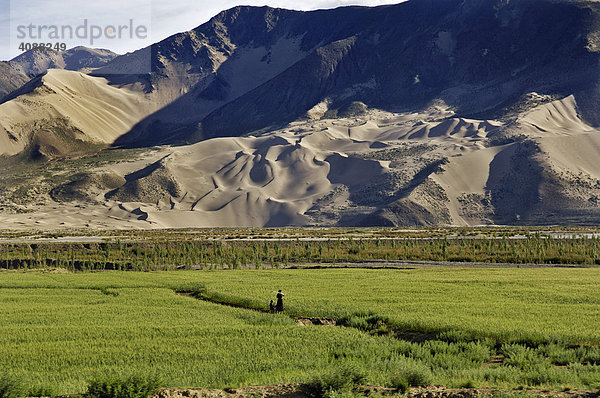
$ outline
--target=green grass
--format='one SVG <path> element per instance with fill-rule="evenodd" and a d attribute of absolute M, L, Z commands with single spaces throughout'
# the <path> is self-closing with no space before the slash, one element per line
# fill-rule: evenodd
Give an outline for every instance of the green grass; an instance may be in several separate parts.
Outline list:
<path fill-rule="evenodd" d="M 367 364 L 392 351 L 394 340 L 370 337 L 352 329 L 330 328 L 300 328 L 286 316 L 274 316 L 216 305 L 177 295 L 169 286 L 169 280 L 174 276 L 179 280 L 202 275 L 122 274 L 92 275 L 67 275 L 3 274 L 0 298 L 2 303 L 0 331 L 3 337 L 0 353 L 0 367 L 22 375 L 28 385 L 56 385 L 60 394 L 85 392 L 89 379 L 101 378 L 107 373 L 126 374 L 139 370 L 155 373 L 164 376 L 164 387 L 220 387 L 308 380 L 316 370 L 331 368 L 335 362 L 331 352 L 341 351 L 364 357 Z M 120 294 L 116 296 L 103 294 L 98 287 L 103 285 Z"/>
<path fill-rule="evenodd" d="M 409 270 L 367 270 L 357 269 L 142 272 L 62 273 L 40 272 L 0 272 L 0 334 L 0 369 L 20 377 L 32 391 L 53 388 L 59 394 L 84 393 L 90 380 L 107 380 L 115 374 L 122 378 L 135 373 L 160 375 L 164 387 L 231 387 L 322 380 L 322 386 L 348 382 L 347 374 L 361 375 L 361 382 L 398 388 L 408 384 L 441 384 L 453 387 L 464 386 L 514 388 L 519 386 L 594 389 L 600 386 L 600 333 L 596 325 L 600 311 L 600 269 L 463 269 L 433 268 Z M 228 302 L 266 308 L 276 289 L 287 292 L 285 315 L 274 315 L 216 304 L 176 294 L 175 291 L 202 291 Z M 352 327 L 296 326 L 286 313 L 354 319 Z M 409 333 L 408 337 L 424 337 L 423 341 L 398 339 L 397 331 Z"/>
<path fill-rule="evenodd" d="M 357 387 L 366 381 L 366 372 L 356 363 L 347 362 L 341 364 L 336 368 L 324 373 L 320 374 L 308 383 L 308 389 L 314 397 L 331 397 L 333 394 L 346 392 L 346 393 L 354 391 Z"/>
<path fill-rule="evenodd" d="M 437 268 L 437 267 L 408 270 L 345 270 L 329 269 L 313 270 L 235 271 L 231 273 L 207 273 L 203 279 L 209 290 L 233 298 L 247 300 L 258 304 L 267 303 L 270 291 L 279 287 L 288 293 L 286 307 L 289 312 L 319 316 L 343 317 L 356 315 L 367 318 L 370 313 L 389 320 L 397 326 L 409 329 L 445 332 L 449 341 L 453 335 L 496 338 L 517 341 L 555 341 L 579 344 L 600 344 L 600 329 L 596 324 L 600 311 L 600 269 L 565 269 L 561 268 L 525 269 Z M 221 275 L 236 275 L 227 278 Z"/>
<path fill-rule="evenodd" d="M 147 398 L 153 395 L 159 390 L 162 383 L 160 377 L 153 375 L 135 375 L 125 376 L 113 375 L 93 380 L 89 383 L 86 393 L 89 398 Z"/>
<path fill-rule="evenodd" d="M 17 377 L 11 374 L 0 374 L 0 398 L 18 398 L 25 395 L 25 388 L 22 381 Z"/>

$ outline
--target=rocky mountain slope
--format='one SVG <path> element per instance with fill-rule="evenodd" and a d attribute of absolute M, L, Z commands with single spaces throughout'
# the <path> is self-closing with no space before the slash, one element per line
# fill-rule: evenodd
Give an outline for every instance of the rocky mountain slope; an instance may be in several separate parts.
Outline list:
<path fill-rule="evenodd" d="M 31 78 L 43 73 L 50 69 L 63 69 L 75 71 L 91 68 L 97 68 L 104 65 L 114 59 L 118 55 L 111 51 L 103 49 L 92 49 L 81 46 L 64 51 L 58 51 L 48 48 L 35 48 L 20 55 L 9 61 L 8 63 L 13 69 L 30 77 Z"/>
<path fill-rule="evenodd" d="M 8 94 L 17 89 L 27 82 L 29 79 L 26 75 L 13 69 L 8 62 L 0 62 L 0 100 Z"/>
<path fill-rule="evenodd" d="M 163 77 L 171 81 L 184 60 L 186 76 L 195 75 L 188 92 L 162 112 L 141 123 L 134 134 L 124 137 L 120 142 L 174 141 L 182 138 L 183 129 L 189 141 L 216 136 L 234 136 L 291 122 L 325 100 L 333 112 L 355 101 L 361 101 L 371 107 L 391 111 L 415 110 L 434 100 L 442 100 L 460 114 L 494 116 L 530 92 L 561 96 L 576 94 L 585 117 L 595 121 L 597 94 L 594 88 L 598 81 L 597 25 L 600 20 L 600 6 L 594 2 L 523 0 L 510 2 L 496 1 L 424 0 L 374 8 L 347 8 L 304 13 L 277 9 L 240 7 L 221 13 L 208 23 L 194 30 L 166 40 L 144 51 L 151 52 L 153 77 L 160 82 Z M 194 111 L 170 124 L 163 122 L 178 109 L 190 109 Z M 136 54 L 122 56 L 117 60 L 120 67 L 136 62 Z"/>
<path fill-rule="evenodd" d="M 51 226 L 154 227 L 322 225 L 438 225 L 596 223 L 600 220 L 600 170 L 595 161 L 600 153 L 598 69 L 600 46 L 600 4 L 593 1 L 543 0 L 414 0 L 396 5 L 371 8 L 353 7 L 307 12 L 258 7 L 237 7 L 223 12 L 192 31 L 177 34 L 154 45 L 81 72 L 52 69 L 23 86 L 0 103 L 0 151 L 6 164 L 41 162 L 60 170 L 60 177 L 45 175 L 32 179 L 25 174 L 0 181 L 0 202 L 7 210 L 0 215 L 3 225 L 42 225 Z M 89 156 L 110 145 L 126 149 L 113 149 Z M 94 156 L 111 161 L 89 161 Z"/>

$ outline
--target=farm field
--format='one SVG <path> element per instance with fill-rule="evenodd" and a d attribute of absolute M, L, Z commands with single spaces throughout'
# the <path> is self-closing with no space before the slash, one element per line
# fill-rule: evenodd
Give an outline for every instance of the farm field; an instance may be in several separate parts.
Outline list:
<path fill-rule="evenodd" d="M 600 389 L 600 333 L 596 325 L 600 314 L 600 269 L 531 268 L 426 268 L 396 270 L 340 269 L 314 269 L 244 270 L 68 273 L 46 270 L 0 272 L 0 334 L 0 370 L 21 376 L 33 390 L 62 394 L 83 393 L 90 379 L 101 375 L 139 373 L 160 375 L 163 387 L 233 387 L 307 381 L 342 368 L 360 369 L 365 383 L 392 387 L 399 372 L 417 384 L 511 388 Z M 277 288 L 286 291 L 286 314 L 276 315 L 221 304 L 231 304 L 264 310 Z M 299 326 L 293 316 L 335 318 L 340 326 Z"/>

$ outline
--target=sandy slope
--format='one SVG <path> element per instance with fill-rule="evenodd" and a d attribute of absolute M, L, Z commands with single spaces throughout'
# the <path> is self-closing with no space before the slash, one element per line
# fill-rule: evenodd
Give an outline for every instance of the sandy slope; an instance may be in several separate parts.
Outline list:
<path fill-rule="evenodd" d="M 588 125 L 580 118 L 577 104 L 573 95 L 571 95 L 561 100 L 553 101 L 535 108 L 519 117 L 516 124 L 529 136 L 534 136 L 543 138 L 555 135 L 564 135 L 571 136 L 579 133 L 596 131 L 594 128 Z"/>
<path fill-rule="evenodd" d="M 600 133 L 596 131 L 592 132 L 573 136 L 549 137 L 539 140 L 541 148 L 548 157 L 551 165 L 558 170 L 578 174 L 583 174 L 598 179 L 600 179 L 600 152 Z"/>
<path fill-rule="evenodd" d="M 474 219 L 464 214 L 459 200 L 460 196 L 473 194 L 483 196 L 485 195 L 492 162 L 503 147 L 493 147 L 469 152 L 460 157 L 451 160 L 442 173 L 435 174 L 430 178 L 443 188 L 450 202 L 448 207 L 453 225 L 461 225 L 480 224 L 484 220 Z"/>
<path fill-rule="evenodd" d="M 143 117 L 155 110 L 156 105 L 145 97 L 142 91 L 131 87 L 117 87 L 109 85 L 106 79 L 72 71 L 52 69 L 43 76 L 30 82 L 22 89 L 19 96 L 10 101 L 0 104 L 0 154 L 12 155 L 21 152 L 29 145 L 33 134 L 50 130 L 58 124 L 68 126 L 73 133 L 71 138 L 87 142 L 109 144 L 126 132 Z"/>

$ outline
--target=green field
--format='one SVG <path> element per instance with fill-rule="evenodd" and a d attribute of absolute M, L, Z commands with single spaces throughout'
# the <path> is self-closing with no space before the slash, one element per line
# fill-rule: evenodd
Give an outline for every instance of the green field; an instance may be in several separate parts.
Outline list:
<path fill-rule="evenodd" d="M 597 327 L 600 313 L 600 269 L 540 269 L 423 268 L 407 270 L 378 270 L 350 269 L 70 273 L 6 271 L 0 274 L 0 370 L 21 376 L 32 389 L 51 389 L 55 394 L 82 393 L 91 378 L 109 373 L 128 374 L 134 373 L 159 374 L 165 387 L 231 387 L 305 381 L 349 364 L 363 370 L 368 384 L 389 385 L 397 372 L 417 372 L 426 383 L 454 386 L 468 385 L 515 388 L 519 386 L 600 389 L 600 332 Z M 212 300 L 265 309 L 276 288 L 286 291 L 286 315 L 275 315 L 212 303 L 175 293 L 184 290 Z M 299 326 L 287 315 L 305 315 L 335 318 L 348 327 Z"/>

